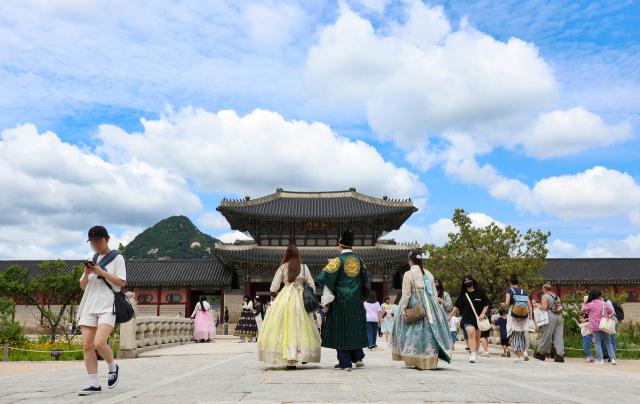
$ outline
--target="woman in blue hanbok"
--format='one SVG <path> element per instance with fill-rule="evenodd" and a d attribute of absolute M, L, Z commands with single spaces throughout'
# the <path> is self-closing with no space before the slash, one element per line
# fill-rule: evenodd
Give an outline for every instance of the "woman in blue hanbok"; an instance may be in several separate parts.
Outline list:
<path fill-rule="evenodd" d="M 433 369 L 437 367 L 438 359 L 442 359 L 450 363 L 451 357 L 451 336 L 446 316 L 440 304 L 438 304 L 434 279 L 431 273 L 422 267 L 421 251 L 414 251 L 409 256 L 409 262 L 411 269 L 405 273 L 402 288 L 402 298 L 400 306 L 400 315 L 394 316 L 394 323 L 389 344 L 392 350 L 392 359 L 398 361 L 404 361 L 406 366 L 414 366 L 420 369 Z M 426 314 L 424 318 L 411 323 L 406 322 L 405 311 L 415 306 L 417 304 L 421 304 Z"/>

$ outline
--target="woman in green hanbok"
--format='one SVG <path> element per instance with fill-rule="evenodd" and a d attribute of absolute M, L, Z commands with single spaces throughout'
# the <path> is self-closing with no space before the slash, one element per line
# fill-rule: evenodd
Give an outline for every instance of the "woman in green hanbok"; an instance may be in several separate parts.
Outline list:
<path fill-rule="evenodd" d="M 437 367 L 438 359 L 442 359 L 450 363 L 451 359 L 451 335 L 446 316 L 440 304 L 438 304 L 434 279 L 431 273 L 422 267 L 421 251 L 414 251 L 409 256 L 409 262 L 411 269 L 405 273 L 402 288 L 402 297 L 400 305 L 400 315 L 394 315 L 394 323 L 389 344 L 392 350 L 392 359 L 398 361 L 404 361 L 406 366 L 414 366 L 420 369 L 433 369 Z M 426 314 L 424 318 L 411 323 L 406 322 L 405 311 L 415 306 L 417 304 L 421 304 Z"/>

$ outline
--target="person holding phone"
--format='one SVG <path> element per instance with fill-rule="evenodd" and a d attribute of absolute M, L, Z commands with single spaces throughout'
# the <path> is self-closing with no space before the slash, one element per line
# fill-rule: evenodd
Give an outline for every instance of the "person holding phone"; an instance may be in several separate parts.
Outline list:
<path fill-rule="evenodd" d="M 116 316 L 113 311 L 114 301 L 114 294 L 104 282 L 108 282 L 116 293 L 126 284 L 126 262 L 123 255 L 117 251 L 116 256 L 105 265 L 101 265 L 102 259 L 111 251 L 108 246 L 110 237 L 106 229 L 102 226 L 94 226 L 89 230 L 87 242 L 90 242 L 91 247 L 98 255 L 95 263 L 91 260 L 85 262 L 84 273 L 80 280 L 80 286 L 84 293 L 76 314 L 77 323 L 82 329 L 84 360 L 90 383 L 78 395 L 89 395 L 98 393 L 102 391 L 98 376 L 98 366 L 95 348 L 108 365 L 108 385 L 110 389 L 116 387 L 119 381 L 119 369 L 114 360 L 112 351 L 107 344 L 108 338 L 115 325 Z"/>

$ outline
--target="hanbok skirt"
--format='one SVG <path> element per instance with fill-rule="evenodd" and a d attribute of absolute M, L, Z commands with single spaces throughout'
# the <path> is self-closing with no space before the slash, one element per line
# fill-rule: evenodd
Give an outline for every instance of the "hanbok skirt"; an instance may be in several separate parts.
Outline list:
<path fill-rule="evenodd" d="M 281 291 L 273 302 L 262 323 L 260 337 L 258 341 L 258 348 L 259 360 L 268 364 L 294 366 L 303 362 L 320 362 L 321 356 L 321 340 L 316 323 L 313 318 L 313 313 L 307 313 L 304 307 L 302 296 L 303 288 L 294 284 L 289 284 Z"/>
<path fill-rule="evenodd" d="M 243 309 L 239 320 L 236 327 L 234 335 L 236 336 L 248 338 L 253 338 L 258 334 L 257 325 L 254 314 L 252 310 L 247 310 Z"/>
<path fill-rule="evenodd" d="M 408 308 L 421 304 L 427 313 L 432 313 L 422 319 L 412 323 L 407 323 L 402 315 L 396 315 L 389 342 L 392 352 L 392 359 L 396 361 L 404 361 L 406 366 L 414 366 L 420 369 L 433 369 L 437 367 L 438 359 L 442 359 L 450 363 L 451 359 L 451 335 L 448 323 L 442 308 L 432 296 L 427 294 L 427 301 L 425 301 L 425 293 L 421 290 L 411 292 Z"/>
<path fill-rule="evenodd" d="M 255 315 L 256 325 L 257 323 L 257 329 L 258 335 L 260 334 L 261 330 L 262 323 L 263 319 L 262 318 L 262 314 L 258 313 L 259 314 Z"/>
<path fill-rule="evenodd" d="M 214 339 L 216 336 L 216 328 L 214 323 L 209 312 L 205 310 L 198 310 L 195 317 L 194 322 L 194 326 L 193 330 L 194 340 L 196 341 Z"/>
<path fill-rule="evenodd" d="M 393 317 L 391 318 L 384 318 L 382 319 L 381 330 L 382 333 L 391 333 L 392 330 L 394 325 L 394 319 Z"/>

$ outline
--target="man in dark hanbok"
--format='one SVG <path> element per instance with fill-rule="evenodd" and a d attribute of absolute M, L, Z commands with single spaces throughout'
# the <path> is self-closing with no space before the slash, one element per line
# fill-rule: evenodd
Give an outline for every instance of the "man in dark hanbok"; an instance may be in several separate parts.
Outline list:
<path fill-rule="evenodd" d="M 353 253 L 352 249 L 354 236 L 354 229 L 350 227 L 344 231 L 339 243 L 340 255 L 332 260 L 328 264 L 318 276 L 317 280 L 323 288 L 323 302 L 326 313 L 326 327 L 322 341 L 322 347 L 336 349 L 339 362 L 334 369 L 351 370 L 353 362 L 357 367 L 365 366 L 362 361 L 365 356 L 363 348 L 368 346 L 366 314 L 364 309 L 362 289 L 360 274 L 362 267 L 366 280 L 366 271 L 363 261 Z"/>

